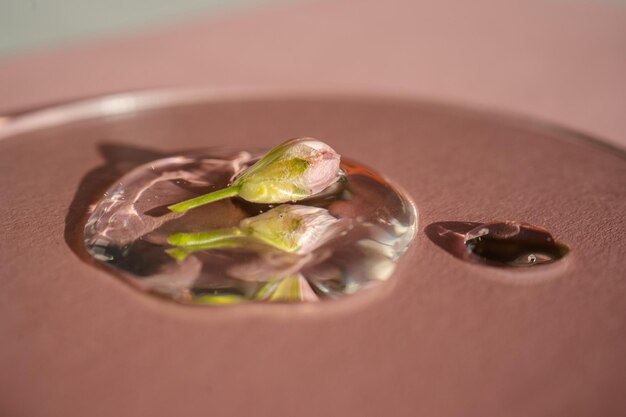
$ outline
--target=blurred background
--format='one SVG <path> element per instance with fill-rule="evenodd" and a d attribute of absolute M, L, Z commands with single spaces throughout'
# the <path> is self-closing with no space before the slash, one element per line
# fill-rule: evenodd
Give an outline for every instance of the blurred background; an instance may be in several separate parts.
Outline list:
<path fill-rule="evenodd" d="M 253 8 L 261 8 L 270 5 L 290 3 L 301 3 L 308 0 L 180 0 L 176 1 L 160 0 L 109 0 L 0 0 L 0 56 L 49 47 L 68 45 L 109 36 L 118 36 L 161 26 L 171 25 L 205 16 L 217 16 Z M 604 3 L 626 6 L 626 0 L 563 0 L 565 2 Z M 381 2 L 381 6 L 393 7 L 393 2 Z M 354 2 L 355 7 L 359 8 L 359 2 Z"/>
<path fill-rule="evenodd" d="M 173 24 L 202 16 L 218 15 L 243 9 L 277 3 L 295 2 L 303 0 L 180 0 L 176 1 L 160 0 L 116 0 L 110 1 L 98 0 L 0 0 L 0 56 L 36 49 L 72 44 L 108 36 L 118 36 L 144 29 Z"/>
<path fill-rule="evenodd" d="M 477 0 L 470 2 L 447 0 L 126 0 L 0 0 L 0 115 L 89 96 L 141 89 L 200 85 L 226 91 L 272 91 L 277 94 L 301 91 L 309 92 L 389 95 L 448 102 L 529 116 L 573 128 L 626 148 L 626 21 L 626 0 L 533 0 L 519 1 Z"/>

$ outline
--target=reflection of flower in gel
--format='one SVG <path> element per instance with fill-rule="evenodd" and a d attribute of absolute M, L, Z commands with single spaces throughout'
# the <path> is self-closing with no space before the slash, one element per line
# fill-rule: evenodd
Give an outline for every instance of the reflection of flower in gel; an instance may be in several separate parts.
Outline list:
<path fill-rule="evenodd" d="M 168 243 L 178 246 L 167 251 L 172 256 L 180 260 L 184 259 L 192 252 L 228 247 L 241 247 L 246 245 L 246 240 L 240 238 L 252 238 L 285 252 L 300 254 L 306 254 L 318 247 L 334 236 L 338 229 L 339 220 L 331 215 L 326 209 L 299 205 L 282 205 L 262 214 L 241 220 L 239 227 L 196 233 L 179 233 L 168 236 Z"/>
<path fill-rule="evenodd" d="M 272 204 L 298 201 L 319 193 L 338 180 L 340 172 L 340 155 L 329 146 L 321 141 L 311 138 L 300 138 L 290 140 L 274 148 L 258 161 L 239 175 L 229 187 L 201 196 L 169 206 L 170 211 L 180 212 L 226 198 L 238 196 L 248 201 L 256 203 Z"/>
<path fill-rule="evenodd" d="M 331 229 L 339 220 L 332 216 L 326 209 L 299 205 L 282 205 L 265 213 L 249 218 L 243 219 L 240 223 L 240 228 L 244 234 L 258 239 L 286 252 L 299 253 L 308 253 L 325 242 L 330 235 Z"/>
<path fill-rule="evenodd" d="M 303 275 L 298 272 L 280 279 L 271 279 L 259 290 L 255 296 L 256 300 L 265 300 L 275 302 L 313 301 L 318 301 L 319 297 L 315 293 Z"/>
<path fill-rule="evenodd" d="M 273 278 L 264 283 L 253 298 L 258 301 L 281 302 L 299 302 L 306 301 L 310 302 L 319 301 L 319 298 L 303 275 L 299 273 L 295 273 L 281 278 Z M 206 294 L 192 298 L 193 304 L 232 304 L 244 301 L 243 296 L 232 294 Z"/>

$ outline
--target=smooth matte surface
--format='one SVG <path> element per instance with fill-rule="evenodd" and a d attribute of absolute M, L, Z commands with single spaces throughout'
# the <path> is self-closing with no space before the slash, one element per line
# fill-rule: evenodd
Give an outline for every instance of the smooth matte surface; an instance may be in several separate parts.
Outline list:
<path fill-rule="evenodd" d="M 484 114 L 408 101 L 351 100 L 256 100 L 196 104 L 133 115 L 120 113 L 107 120 L 91 119 L 0 139 L 0 266 L 0 333 L 5 335 L 0 351 L 0 412 L 12 416 L 160 416 L 208 414 L 222 416 L 497 416 L 619 416 L 626 407 L 626 365 L 622 357 L 626 349 L 625 196 L 626 164 L 623 157 L 557 130 Z M 420 211 L 420 231 L 389 286 L 340 302 L 287 306 L 249 305 L 221 308 L 186 308 L 144 295 L 87 261 L 79 240 L 86 209 L 119 174 L 136 164 L 175 150 L 209 146 L 267 147 L 287 137 L 313 135 L 327 140 L 339 152 L 375 167 L 408 191 Z M 427 238 L 423 231 L 431 223 L 446 221 L 487 221 L 501 219 L 521 220 L 544 226 L 572 249 L 565 261 L 520 273 L 470 264 L 451 256 Z"/>

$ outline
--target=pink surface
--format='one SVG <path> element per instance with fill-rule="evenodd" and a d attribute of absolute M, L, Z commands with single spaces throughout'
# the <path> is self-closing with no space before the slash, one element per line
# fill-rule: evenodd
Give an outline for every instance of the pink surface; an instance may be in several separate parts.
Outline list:
<path fill-rule="evenodd" d="M 0 61 L 0 112 L 27 108 L 61 100 L 106 92 L 170 85 L 207 85 L 221 90 L 262 88 L 277 91 L 308 90 L 368 92 L 424 97 L 467 103 L 539 117 L 603 137 L 626 147 L 626 52 L 626 8 L 612 3 L 547 0 L 517 1 L 479 0 L 470 2 L 401 0 L 385 2 L 367 0 L 363 1 L 327 1 L 281 7 L 215 20 L 208 19 L 164 31 L 69 49 L 38 53 Z"/>
<path fill-rule="evenodd" d="M 626 171 L 623 157 L 558 132 L 504 118 L 411 102 L 374 100 L 268 100 L 219 102 L 207 95 L 205 103 L 100 119 L 90 119 L 2 138 L 0 142 L 0 327 L 0 415 L 79 417 L 188 415 L 302 417 L 325 415 L 369 417 L 620 416 L 626 407 L 626 332 L 625 252 Z M 210 308 L 181 306 L 141 294 L 108 272 L 96 267 L 82 245 L 81 232 L 88 207 L 130 166 L 176 150 L 229 144 L 244 149 L 275 144 L 280 139 L 304 133 L 327 140 L 340 153 L 372 165 L 407 190 L 419 209 L 419 231 L 390 283 L 341 301 L 304 305 L 250 305 Z M 427 226 L 444 221 L 488 221 L 499 219 L 523 220 L 545 227 L 572 249 L 566 259 L 543 268 L 515 271 L 479 266 L 456 259 L 426 237 Z"/>

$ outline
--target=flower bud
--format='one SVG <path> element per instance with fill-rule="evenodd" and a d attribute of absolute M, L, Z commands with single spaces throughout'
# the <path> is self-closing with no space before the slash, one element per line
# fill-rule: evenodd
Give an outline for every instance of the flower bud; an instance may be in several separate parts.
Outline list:
<path fill-rule="evenodd" d="M 340 173 L 340 155 L 329 146 L 321 141 L 311 138 L 299 138 L 290 140 L 274 148 L 258 161 L 239 175 L 229 187 L 170 206 L 170 210 L 179 212 L 225 198 L 239 196 L 248 201 L 256 203 L 272 204 L 298 201 L 319 193 L 338 180 Z"/>
<path fill-rule="evenodd" d="M 239 186 L 239 195 L 248 201 L 267 204 L 297 201 L 318 193 L 337 181 L 340 168 L 340 156 L 331 147 L 320 141 L 310 138 L 292 139 L 275 148 L 260 160 L 245 171 L 235 180 L 235 184 Z"/>

